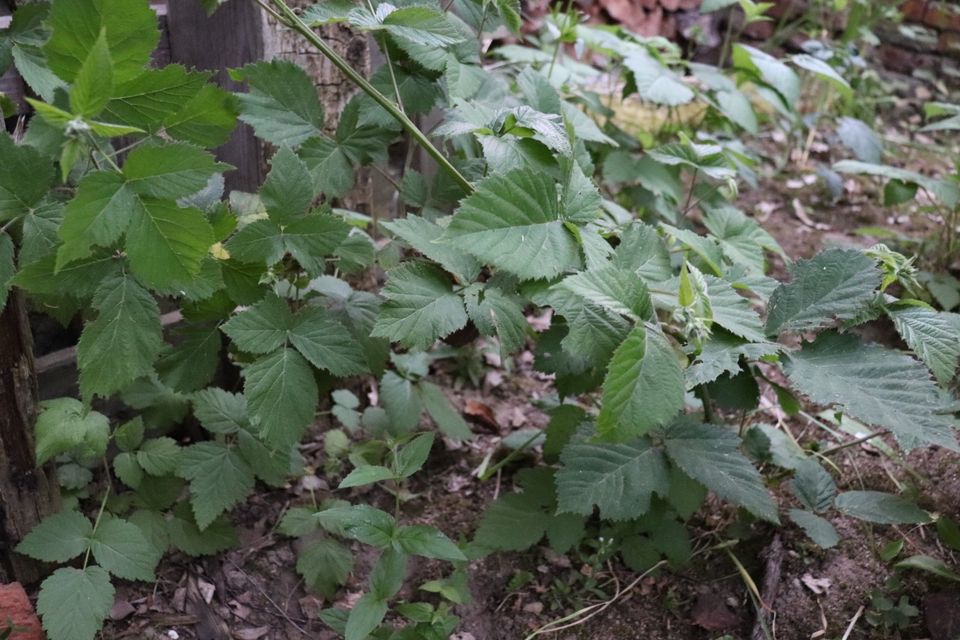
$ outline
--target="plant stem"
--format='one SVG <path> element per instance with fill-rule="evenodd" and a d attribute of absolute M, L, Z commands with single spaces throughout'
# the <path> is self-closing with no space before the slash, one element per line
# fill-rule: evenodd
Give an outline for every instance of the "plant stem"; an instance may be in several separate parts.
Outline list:
<path fill-rule="evenodd" d="M 269 0 L 279 12 L 282 23 L 300 34 L 305 38 L 346 76 L 349 80 L 389 113 L 439 165 L 443 170 L 447 172 L 468 195 L 473 193 L 475 189 L 471 182 L 465 178 L 402 110 L 353 68 L 316 33 L 282 0 Z"/>
<path fill-rule="evenodd" d="M 501 468 L 510 462 L 532 444 L 536 439 L 542 435 L 542 431 L 538 430 L 533 434 L 523 443 L 517 448 L 510 452 L 507 456 L 484 472 L 479 479 L 484 482 L 491 477 Z"/>
<path fill-rule="evenodd" d="M 105 511 L 106 504 L 112 489 L 112 482 L 110 474 L 110 466 L 104 456 L 103 462 L 106 475 L 107 486 L 100 504 L 99 510 L 94 523 L 91 535 L 95 535 Z M 86 569 L 91 551 L 89 546 L 85 553 L 83 563 L 83 568 Z"/>

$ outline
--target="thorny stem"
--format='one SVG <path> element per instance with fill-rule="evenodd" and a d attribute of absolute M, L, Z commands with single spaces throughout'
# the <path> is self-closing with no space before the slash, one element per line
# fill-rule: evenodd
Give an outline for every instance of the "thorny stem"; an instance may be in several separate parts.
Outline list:
<path fill-rule="evenodd" d="M 277 10 L 266 8 L 278 21 L 300 34 L 347 77 L 351 82 L 363 91 L 380 106 L 386 110 L 437 163 L 443 170 L 449 174 L 468 195 L 475 191 L 473 184 L 462 175 L 443 154 L 402 110 L 375 87 L 334 50 L 282 0 L 268 0 Z M 263 2 L 257 1 L 263 6 Z"/>

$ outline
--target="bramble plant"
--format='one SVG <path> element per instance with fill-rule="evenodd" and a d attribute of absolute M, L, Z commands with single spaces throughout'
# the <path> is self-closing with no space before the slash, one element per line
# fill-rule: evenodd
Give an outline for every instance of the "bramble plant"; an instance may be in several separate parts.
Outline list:
<path fill-rule="evenodd" d="M 351 539 L 380 552 L 366 592 L 350 612 L 331 609 L 322 618 L 347 638 L 446 638 L 457 625 L 448 605 L 405 601 L 394 608 L 412 624 L 400 631 L 382 622 L 404 585 L 409 555 L 453 562 L 451 577 L 422 586 L 456 604 L 466 600 L 466 560 L 491 550 L 522 550 L 546 539 L 554 550 L 567 553 L 589 536 L 636 571 L 687 561 L 693 553 L 685 524 L 710 492 L 743 510 L 743 519 L 779 524 L 784 513 L 820 547 L 834 546 L 840 538 L 824 514 L 834 510 L 875 523 L 926 523 L 933 517 L 905 497 L 867 490 L 841 492 L 822 462 L 836 451 L 807 452 L 773 425 L 732 423 L 758 406 L 761 384 L 773 387 L 788 414 L 805 398 L 874 428 L 864 439 L 891 434 L 905 451 L 930 444 L 957 450 L 950 394 L 960 352 L 958 317 L 918 301 L 909 259 L 887 248 L 830 250 L 792 264 L 773 238 L 735 205 L 739 179 L 751 180 L 755 160 L 739 138 L 764 122 L 757 98 L 796 123 L 802 68 L 846 97 L 851 87 L 831 65 L 805 53 L 782 60 L 745 45 L 733 44 L 731 70 L 684 61 L 674 45 L 616 28 L 587 27 L 574 15 L 557 15 L 530 46 L 506 45 L 492 50 L 502 63 L 485 68 L 479 38 L 501 24 L 519 33 L 521 11 L 517 0 L 393 3 L 322 2 L 297 13 L 278 0 L 262 6 L 330 58 L 361 90 L 339 114 L 325 114 L 309 75 L 289 61 L 260 61 L 231 72 L 248 90 L 231 95 L 208 83 L 209 75 L 175 66 L 146 68 L 159 34 L 147 0 L 56 0 L 19 7 L 0 46 L 0 69 L 13 62 L 39 98 L 22 139 L 0 136 L 0 284 L 24 290 L 34 307 L 64 321 L 81 314 L 85 323 L 77 350 L 82 398 L 47 401 L 36 426 L 38 464 L 55 459 L 67 504 L 23 539 L 18 552 L 62 565 L 43 583 L 37 605 L 51 640 L 87 640 L 96 634 L 113 604 L 113 578 L 151 581 L 160 558 L 172 547 L 192 556 L 217 553 L 237 543 L 228 514 L 261 482 L 277 487 L 305 472 L 298 444 L 316 417 L 319 398 L 346 377 L 377 377 L 380 405 L 365 407 L 345 388 L 334 391 L 332 413 L 346 429 L 327 432 L 328 472 L 339 475 L 345 458 L 353 465 L 339 489 L 374 484 L 394 496 L 395 513 L 329 498 L 289 510 L 279 527 L 287 536 L 311 536 L 296 565 L 310 587 L 330 596 L 352 572 Z M 470 428 L 428 373 L 434 344 L 469 326 L 509 356 L 535 340 L 535 368 L 553 376 L 559 397 L 543 440 L 544 465 L 518 473 L 518 492 L 503 494 L 483 515 L 472 543 L 457 545 L 434 527 L 403 523 L 404 483 L 426 463 L 435 435 L 418 432 L 424 410 L 447 439 L 470 439 Z M 392 237 L 393 252 L 377 251 L 363 216 L 336 208 L 363 165 L 386 166 L 388 146 L 404 138 L 422 146 L 439 166 L 433 176 L 402 166 L 398 194 L 408 215 L 378 225 Z M 227 140 L 238 118 L 276 150 L 258 194 L 223 193 L 224 166 L 208 150 Z M 679 121 L 674 134 L 637 137 L 606 103 L 605 74 L 586 62 L 585 51 L 608 55 L 622 98 L 666 107 L 695 106 L 697 131 Z M 335 22 L 372 34 L 387 61 L 367 79 L 348 67 L 313 29 Z M 891 321 L 913 354 L 863 342 L 854 329 L 885 318 Z M 404 249 L 378 293 L 357 290 L 345 276 L 387 263 Z M 118 426 L 90 407 L 94 399 L 118 396 L 140 415 Z M 165 433 L 192 411 L 208 439 L 184 446 Z M 242 373 L 241 393 L 212 386 L 223 353 Z M 185 320 L 165 339 L 158 300 L 178 305 Z M 789 476 L 796 508 L 777 504 L 767 485 Z M 790 279 L 781 283 L 766 274 L 771 253 L 789 263 Z M 411 118 L 439 109 L 444 120 L 428 137 Z M 550 309 L 550 328 L 536 336 L 525 316 Z"/>

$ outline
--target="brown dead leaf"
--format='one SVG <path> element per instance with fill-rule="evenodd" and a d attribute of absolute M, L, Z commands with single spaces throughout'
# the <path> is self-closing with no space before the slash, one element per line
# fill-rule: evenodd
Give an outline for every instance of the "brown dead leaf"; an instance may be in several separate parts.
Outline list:
<path fill-rule="evenodd" d="M 116 621 L 125 619 L 137 611 L 135 607 L 126 599 L 116 599 L 110 611 L 109 616 L 110 619 Z"/>
<path fill-rule="evenodd" d="M 821 595 L 826 593 L 832 585 L 832 580 L 825 578 L 817 578 L 806 572 L 801 578 L 801 582 L 812 592 L 817 595 Z"/>
<path fill-rule="evenodd" d="M 499 431 L 499 425 L 492 409 L 486 404 L 477 400 L 467 399 L 464 405 L 464 415 L 472 421 L 487 427 L 495 431 Z"/>
<path fill-rule="evenodd" d="M 721 596 L 711 593 L 706 593 L 699 596 L 691 612 L 691 621 L 696 625 L 708 631 L 718 631 L 734 627 L 738 624 L 738 617 L 728 606 Z"/>
<path fill-rule="evenodd" d="M 249 628 L 237 630 L 232 632 L 233 637 L 237 640 L 258 640 L 266 636 L 270 632 L 271 628 L 268 626 L 260 626 L 262 627 Z"/>

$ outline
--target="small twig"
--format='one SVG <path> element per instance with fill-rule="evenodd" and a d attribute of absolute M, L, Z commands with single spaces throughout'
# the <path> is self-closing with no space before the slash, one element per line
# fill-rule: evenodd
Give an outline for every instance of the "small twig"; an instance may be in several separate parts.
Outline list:
<path fill-rule="evenodd" d="M 860 606 L 854 616 L 851 620 L 841 640 L 847 640 L 851 634 L 857 622 L 864 611 L 864 606 Z"/>
<path fill-rule="evenodd" d="M 285 620 L 305 636 L 309 636 L 308 632 L 289 616 L 285 610 L 279 606 L 247 572 L 228 558 L 227 562 L 243 575 L 249 583 L 253 585 L 260 594 L 263 597 L 276 609 Z"/>
<path fill-rule="evenodd" d="M 578 610 L 568 615 L 543 625 L 527 636 L 524 640 L 531 640 L 537 636 L 569 629 L 584 623 L 605 610 L 636 587 L 648 575 L 666 564 L 666 560 L 661 560 L 636 578 L 622 590 L 618 590 L 611 598 L 603 602 L 591 605 Z"/>
<path fill-rule="evenodd" d="M 765 573 L 763 580 L 762 598 L 768 609 L 759 609 L 757 619 L 751 635 L 752 640 L 766 640 L 769 635 L 769 628 L 776 611 L 772 610 L 779 591 L 782 562 L 785 554 L 784 548 L 779 535 L 775 535 L 770 544 L 765 551 L 766 561 Z"/>

